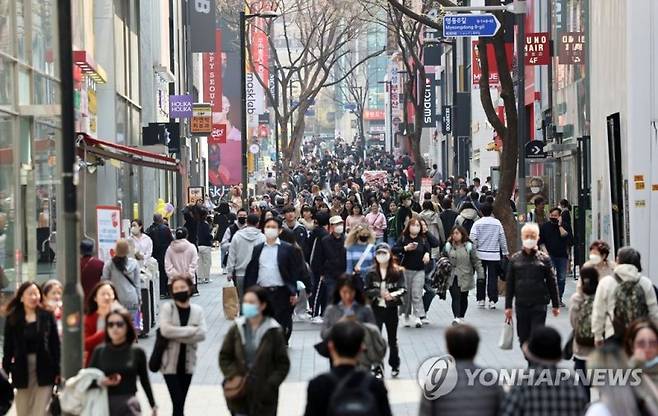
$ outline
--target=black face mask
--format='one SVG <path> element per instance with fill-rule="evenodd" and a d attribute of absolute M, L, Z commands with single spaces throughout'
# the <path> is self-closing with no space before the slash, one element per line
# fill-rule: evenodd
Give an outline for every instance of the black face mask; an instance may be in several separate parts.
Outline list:
<path fill-rule="evenodd" d="M 183 302 L 187 302 L 189 300 L 190 296 L 189 292 L 188 291 L 185 291 L 181 292 L 174 292 L 172 296 L 175 301 Z"/>
<path fill-rule="evenodd" d="M 238 219 L 237 219 L 239 224 L 244 225 L 246 222 L 247 218 L 245 217 L 238 217 Z"/>
<path fill-rule="evenodd" d="M 359 241 L 363 242 L 367 242 L 369 240 L 369 236 L 359 236 Z"/>
<path fill-rule="evenodd" d="M 555 218 L 550 218 L 550 220 L 553 224 L 557 225 L 559 223 L 559 219 Z"/>

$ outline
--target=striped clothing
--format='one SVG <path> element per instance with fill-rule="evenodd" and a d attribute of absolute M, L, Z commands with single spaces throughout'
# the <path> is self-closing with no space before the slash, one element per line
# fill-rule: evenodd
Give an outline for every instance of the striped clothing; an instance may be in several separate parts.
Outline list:
<path fill-rule="evenodd" d="M 346 248 L 346 273 L 351 274 L 354 272 L 354 268 L 357 264 L 362 255 L 367 247 L 367 244 L 362 244 L 356 243 Z M 364 260 L 361 265 L 360 270 L 364 277 L 369 269 L 373 266 L 374 258 L 374 245 L 372 245 L 369 253 L 366 254 Z"/>
<path fill-rule="evenodd" d="M 490 216 L 484 217 L 478 220 L 473 224 L 469 237 L 476 247 L 478 256 L 480 260 L 497 261 L 501 261 L 501 253 L 508 256 L 508 249 L 504 230 L 500 220 Z"/>

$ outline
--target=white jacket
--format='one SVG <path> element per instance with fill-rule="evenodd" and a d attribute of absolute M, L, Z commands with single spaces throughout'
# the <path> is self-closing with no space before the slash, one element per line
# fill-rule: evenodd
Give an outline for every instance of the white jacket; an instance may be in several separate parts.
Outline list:
<path fill-rule="evenodd" d="M 168 301 L 162 304 L 160 312 L 160 329 L 162 336 L 168 339 L 167 347 L 164 352 L 162 358 L 162 364 L 160 370 L 163 374 L 176 374 L 178 360 L 181 344 L 186 344 L 185 370 L 187 374 L 193 374 L 196 366 L 197 354 L 197 344 L 205 339 L 206 333 L 206 323 L 201 306 L 194 304 L 189 305 L 191 308 L 189 318 L 186 326 L 181 326 L 179 314 L 174 301 Z"/>
<path fill-rule="evenodd" d="M 76 376 L 67 380 L 64 388 L 60 395 L 60 403 L 63 412 L 69 413 L 74 415 L 89 416 L 109 416 L 109 406 L 107 388 L 101 386 L 101 380 L 106 376 L 101 370 L 94 368 L 86 368 L 80 370 Z M 98 387 L 89 387 L 95 382 Z"/>
<path fill-rule="evenodd" d="M 614 293 L 618 284 L 614 276 L 611 275 L 600 278 L 597 288 L 594 300 L 592 314 L 592 330 L 596 341 L 607 339 L 614 335 L 614 330 L 612 319 L 614 317 L 615 297 Z M 636 267 L 629 264 L 624 264 L 616 266 L 613 272 L 618 275 L 622 281 L 637 281 L 644 291 L 650 318 L 654 320 L 658 320 L 658 306 L 655 292 L 651 280 L 644 276 L 641 276 Z"/>

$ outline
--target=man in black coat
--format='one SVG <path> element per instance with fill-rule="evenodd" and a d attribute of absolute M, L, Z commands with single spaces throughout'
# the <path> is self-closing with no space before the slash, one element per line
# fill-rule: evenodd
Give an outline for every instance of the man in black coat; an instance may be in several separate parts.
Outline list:
<path fill-rule="evenodd" d="M 346 256 L 343 218 L 338 215 L 330 217 L 330 234 L 322 238 L 318 252 L 317 264 L 321 278 L 320 284 L 324 287 L 319 294 L 319 305 L 323 313 L 326 307 L 327 300 L 333 297 L 338 277 L 342 274 L 346 272 Z"/>
<path fill-rule="evenodd" d="M 168 277 L 165 270 L 165 262 L 164 260 L 166 252 L 173 239 L 173 237 L 170 229 L 164 224 L 162 215 L 158 214 L 154 214 L 153 219 L 153 224 L 148 229 L 146 233 L 152 240 L 153 244 L 152 257 L 155 258 L 158 263 L 159 269 L 160 293 L 161 298 L 169 296 L 168 291 Z"/>
<path fill-rule="evenodd" d="M 292 312 L 297 300 L 297 277 L 301 274 L 299 269 L 302 265 L 295 261 L 294 246 L 279 239 L 281 231 L 281 222 L 275 218 L 270 218 L 264 222 L 264 233 L 267 241 L 254 247 L 251 260 L 247 266 L 245 273 L 245 289 L 255 285 L 259 285 L 267 290 L 270 298 L 271 305 L 274 311 L 274 318 L 284 328 L 288 340 L 292 331 Z"/>
<path fill-rule="evenodd" d="M 366 371 L 357 369 L 358 355 L 361 351 L 365 333 L 364 328 L 356 322 L 349 320 L 341 320 L 331 328 L 328 340 L 328 347 L 333 367 L 329 372 L 319 375 L 310 381 L 307 388 L 307 402 L 304 416 L 312 416 L 330 414 L 341 414 L 341 406 L 349 408 L 356 404 L 364 406 L 363 411 L 368 414 L 376 414 L 382 416 L 388 416 L 392 414 L 384 382 Z M 372 400 L 368 400 L 364 397 L 359 397 L 358 403 L 354 402 L 354 398 L 350 399 L 336 390 L 339 385 L 343 385 L 343 391 L 347 392 L 356 388 L 362 383 L 367 386 L 367 391 Z M 368 402 L 372 407 L 367 409 Z"/>
<path fill-rule="evenodd" d="M 316 226 L 310 233 L 304 248 L 305 258 L 311 269 L 311 283 L 309 298 L 309 304 L 311 308 L 311 312 L 312 316 L 316 321 L 320 320 L 321 311 L 319 305 L 314 304 L 317 296 L 318 298 L 318 290 L 322 288 L 320 286 L 321 270 L 321 266 L 318 260 L 320 259 L 321 241 L 325 236 L 329 235 L 328 229 L 329 227 L 329 214 L 318 211 L 315 215 Z"/>

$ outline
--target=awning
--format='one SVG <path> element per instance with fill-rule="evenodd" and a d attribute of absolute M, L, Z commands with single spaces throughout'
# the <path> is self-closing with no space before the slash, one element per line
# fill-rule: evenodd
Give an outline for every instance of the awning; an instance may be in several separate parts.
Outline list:
<path fill-rule="evenodd" d="M 138 148 L 93 138 L 84 133 L 77 133 L 77 145 L 81 152 L 85 151 L 89 154 L 93 154 L 104 159 L 114 159 L 130 164 L 171 171 L 179 172 L 179 164 L 176 159 L 157 153 L 152 152 Z"/>

